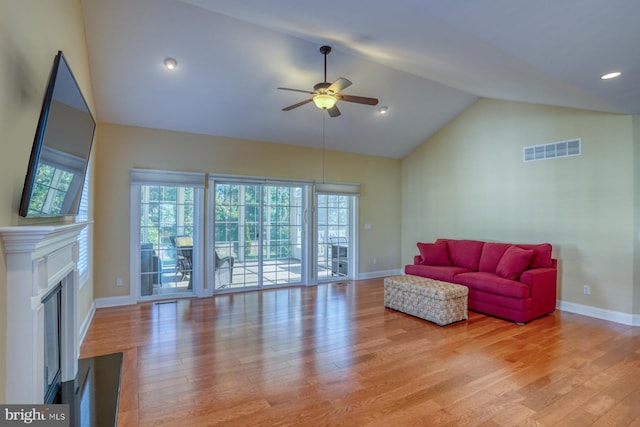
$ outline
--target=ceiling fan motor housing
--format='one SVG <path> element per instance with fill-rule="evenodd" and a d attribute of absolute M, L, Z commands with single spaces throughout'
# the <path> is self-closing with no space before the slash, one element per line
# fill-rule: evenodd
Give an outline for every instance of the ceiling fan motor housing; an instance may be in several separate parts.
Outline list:
<path fill-rule="evenodd" d="M 314 91 L 318 92 L 319 93 L 324 93 L 329 86 L 331 86 L 331 83 L 327 82 L 321 82 L 314 85 Z"/>

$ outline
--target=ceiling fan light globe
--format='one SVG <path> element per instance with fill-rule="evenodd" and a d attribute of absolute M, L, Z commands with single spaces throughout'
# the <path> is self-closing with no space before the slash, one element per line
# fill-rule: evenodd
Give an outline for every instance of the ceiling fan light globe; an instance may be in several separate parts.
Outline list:
<path fill-rule="evenodd" d="M 337 98 L 335 96 L 328 94 L 318 94 L 313 97 L 313 101 L 318 108 L 327 110 L 333 108 L 337 102 Z"/>

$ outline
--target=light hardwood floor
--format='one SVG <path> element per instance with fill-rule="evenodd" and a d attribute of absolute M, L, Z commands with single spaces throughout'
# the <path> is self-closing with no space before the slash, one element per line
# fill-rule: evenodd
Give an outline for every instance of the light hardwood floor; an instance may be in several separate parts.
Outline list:
<path fill-rule="evenodd" d="M 123 351 L 124 359 L 119 418 L 119 426 L 189 426 L 212 425 L 249 426 L 301 425 L 460 426 L 628 426 L 640 426 L 640 329 L 559 311 L 521 326 L 470 311 L 469 320 L 442 327 L 383 307 L 383 279 L 302 288 L 276 289 L 159 304 L 151 303 L 97 310 L 81 349 L 81 358 Z"/>

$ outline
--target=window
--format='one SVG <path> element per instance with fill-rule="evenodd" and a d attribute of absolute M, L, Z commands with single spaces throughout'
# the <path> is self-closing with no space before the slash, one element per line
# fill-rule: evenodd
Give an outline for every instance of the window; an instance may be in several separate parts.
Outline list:
<path fill-rule="evenodd" d="M 305 258 L 306 237 L 304 215 L 309 184 L 305 183 L 281 182 L 250 182 L 250 178 L 227 181 L 221 177 L 210 177 L 211 199 L 215 216 L 208 227 L 213 230 L 215 261 L 210 261 L 209 277 L 213 278 L 215 290 L 231 290 L 295 284 L 305 282 L 306 263 Z"/>
<path fill-rule="evenodd" d="M 88 281 L 89 275 L 89 226 L 86 226 L 80 233 L 78 237 L 79 253 L 78 264 L 78 268 L 80 280 L 80 288 Z M 89 220 L 89 201 L 90 173 L 89 168 L 87 168 L 78 214 L 76 218 L 76 222 L 83 222 Z"/>
<path fill-rule="evenodd" d="M 337 183 L 317 183 L 315 187 L 316 205 L 316 246 L 315 273 L 318 281 L 330 281 L 342 277 L 357 277 L 357 255 L 358 251 L 357 244 L 358 199 L 360 192 L 359 184 Z"/>
<path fill-rule="evenodd" d="M 215 250 L 209 253 L 207 269 L 210 287 L 215 292 L 232 292 L 240 289 L 261 288 L 269 286 L 283 286 L 349 279 L 357 277 L 357 237 L 359 185 L 344 183 L 316 183 L 265 178 L 225 175 L 209 175 L 208 234 L 208 247 L 213 246 Z"/>
<path fill-rule="evenodd" d="M 317 193 L 316 211 L 317 217 L 316 221 L 317 229 L 316 251 L 317 255 L 316 270 L 317 280 L 332 280 L 336 277 L 351 276 L 353 264 L 351 257 L 354 252 L 354 207 L 357 201 L 355 196 L 346 194 L 327 194 Z"/>
<path fill-rule="evenodd" d="M 202 247 L 199 234 L 202 227 L 202 203 L 204 192 L 204 174 L 180 172 L 132 169 L 131 174 L 131 183 L 132 253 L 138 253 L 132 259 L 132 297 L 144 300 L 168 298 L 177 294 L 190 295 L 203 292 L 203 272 Z"/>

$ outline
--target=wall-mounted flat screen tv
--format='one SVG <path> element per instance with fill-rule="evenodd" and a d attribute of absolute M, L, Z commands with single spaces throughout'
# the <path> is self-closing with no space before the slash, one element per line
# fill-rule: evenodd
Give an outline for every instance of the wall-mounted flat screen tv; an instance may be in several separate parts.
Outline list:
<path fill-rule="evenodd" d="M 40 116 L 37 127 L 23 190 L 19 212 L 22 217 L 52 217 L 77 215 L 79 207 L 96 124 L 63 53 L 59 51 L 55 57 L 45 94 Z"/>

